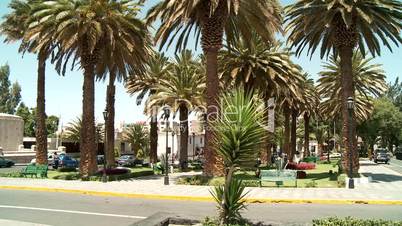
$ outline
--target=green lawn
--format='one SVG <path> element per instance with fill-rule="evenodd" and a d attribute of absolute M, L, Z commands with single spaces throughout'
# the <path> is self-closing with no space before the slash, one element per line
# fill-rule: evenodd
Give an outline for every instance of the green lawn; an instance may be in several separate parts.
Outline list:
<path fill-rule="evenodd" d="M 130 173 L 122 175 L 118 175 L 110 176 L 112 181 L 113 180 L 124 180 L 137 177 L 144 176 L 153 175 L 153 171 L 151 168 L 147 167 L 134 167 L 132 168 L 128 168 L 130 169 Z M 61 171 L 50 169 L 52 170 L 48 170 L 48 179 L 70 180 L 78 180 L 80 179 L 79 172 L 59 172 Z M 8 173 L 0 174 L 0 177 L 22 177 L 20 173 L 18 172 L 14 172 L 12 173 Z M 101 180 L 101 176 L 92 176 L 91 175 L 90 180 L 95 181 Z M 40 176 L 36 178 L 40 179 Z"/>
<path fill-rule="evenodd" d="M 338 167 L 334 164 L 317 164 L 315 169 L 311 170 L 306 170 L 307 177 L 304 179 L 297 179 L 297 187 L 301 188 L 306 187 L 331 188 L 335 188 L 342 187 L 345 185 L 342 182 L 338 184 L 338 180 L 343 182 L 344 175 L 338 175 Z M 197 176 L 192 178 L 186 179 L 180 179 L 177 183 L 184 184 L 205 185 L 209 185 L 213 186 L 217 185 L 221 185 L 225 182 L 223 177 L 207 178 L 201 176 Z M 242 180 L 245 185 L 251 187 L 255 187 L 259 186 L 259 182 L 256 176 L 254 171 L 240 171 L 236 173 L 235 177 Z M 263 187 L 276 187 L 276 184 L 273 182 L 263 182 Z M 294 187 L 295 183 L 291 181 L 283 183 L 284 185 L 280 187 Z M 332 169 L 332 174 L 328 173 Z"/>

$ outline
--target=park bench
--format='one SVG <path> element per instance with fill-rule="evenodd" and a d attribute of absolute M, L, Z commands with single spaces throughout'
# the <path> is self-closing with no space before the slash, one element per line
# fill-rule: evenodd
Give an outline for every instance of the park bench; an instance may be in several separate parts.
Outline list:
<path fill-rule="evenodd" d="M 31 177 L 39 175 L 41 177 L 47 177 L 48 166 L 46 165 L 28 165 L 27 167 L 22 170 L 21 174 L 24 176 L 31 175 Z"/>
<path fill-rule="evenodd" d="M 260 187 L 262 186 L 262 182 L 264 181 L 271 182 L 275 182 L 277 186 L 282 185 L 284 181 L 295 181 L 295 187 L 297 187 L 297 171 L 293 170 L 261 170 L 260 174 L 260 178 L 259 183 L 260 181 Z"/>

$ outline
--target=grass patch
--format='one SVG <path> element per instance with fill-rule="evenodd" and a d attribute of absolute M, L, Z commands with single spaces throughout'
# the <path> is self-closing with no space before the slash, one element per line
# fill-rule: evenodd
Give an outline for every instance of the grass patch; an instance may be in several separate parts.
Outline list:
<path fill-rule="evenodd" d="M 306 170 L 307 176 L 305 179 L 297 179 L 297 187 L 301 188 L 306 187 L 329 188 L 333 188 L 344 187 L 344 181 L 345 175 L 342 174 L 338 175 L 338 168 L 335 162 L 334 164 L 317 164 L 315 169 L 311 170 Z M 180 178 L 176 183 L 178 184 L 201 185 L 207 185 L 211 186 L 222 185 L 224 184 L 224 177 L 208 177 L 197 175 L 198 176 Z M 249 187 L 259 187 L 259 181 L 254 172 L 249 170 L 247 171 L 239 171 L 235 173 L 235 178 L 240 179 Z M 285 181 L 282 187 L 294 187 L 294 181 Z M 276 187 L 275 182 L 263 182 L 263 186 Z"/>
<path fill-rule="evenodd" d="M 108 175 L 108 181 L 112 181 L 127 180 L 127 179 L 139 177 L 153 175 L 154 173 L 152 169 L 148 167 L 138 167 L 136 168 L 130 168 L 130 172 L 125 174 L 117 175 Z M 80 180 L 81 178 L 79 172 L 67 172 L 63 170 L 48 170 L 48 177 L 46 178 L 36 177 L 39 179 L 45 179 L 66 180 Z M 0 177 L 15 177 L 13 178 L 23 177 L 23 175 L 19 172 L 13 172 L 11 173 L 4 173 L 0 174 Z M 97 175 L 93 176 L 92 176 L 87 180 L 94 181 L 102 181 L 102 175 Z"/>

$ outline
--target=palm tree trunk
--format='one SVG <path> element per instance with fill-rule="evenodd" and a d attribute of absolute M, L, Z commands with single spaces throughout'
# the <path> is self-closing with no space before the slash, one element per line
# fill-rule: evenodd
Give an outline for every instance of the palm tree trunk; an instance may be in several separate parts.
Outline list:
<path fill-rule="evenodd" d="M 114 149 L 115 138 L 114 134 L 115 128 L 114 129 L 115 115 L 115 84 L 114 86 L 116 75 L 114 70 L 113 70 L 111 71 L 110 72 L 109 79 L 109 83 L 107 87 L 106 100 L 106 107 L 108 114 L 108 116 L 105 127 L 107 132 L 106 131 L 107 138 L 106 136 L 107 144 L 105 154 L 106 163 L 108 168 L 111 168 L 115 166 Z"/>
<path fill-rule="evenodd" d="M 202 33 L 201 43 L 204 54 L 206 57 L 206 93 L 207 115 L 205 137 L 205 142 L 204 153 L 206 161 L 204 165 L 204 174 L 209 176 L 216 175 L 223 175 L 224 173 L 223 162 L 219 159 L 211 146 L 211 142 L 213 138 L 213 134 L 209 127 L 209 123 L 215 120 L 219 111 L 218 99 L 219 91 L 218 64 L 218 52 L 222 47 L 222 43 L 225 23 L 227 18 L 226 6 L 222 4 L 227 4 L 225 0 L 220 0 L 216 9 L 213 15 L 210 15 L 209 5 L 209 1 L 203 1 L 203 6 L 205 9 L 202 20 L 201 35 Z"/>
<path fill-rule="evenodd" d="M 87 55 L 82 58 L 84 73 L 83 96 L 83 113 L 81 133 L 80 140 L 80 173 L 83 178 L 87 178 L 88 176 L 92 175 L 96 172 L 97 168 L 95 133 L 94 104 L 95 98 L 94 94 L 95 90 L 94 81 L 95 83 L 93 56 Z"/>
<path fill-rule="evenodd" d="M 310 156 L 309 147 L 309 123 L 310 117 L 308 113 L 304 113 L 304 156 Z"/>
<path fill-rule="evenodd" d="M 37 146 L 36 155 L 36 162 L 39 164 L 47 164 L 47 135 L 46 124 L 45 101 L 45 79 L 46 57 L 41 51 L 38 56 L 38 64 L 37 87 L 37 96 L 36 125 L 36 142 Z"/>
<path fill-rule="evenodd" d="M 153 163 L 157 163 L 157 154 L 158 136 L 158 124 L 157 113 L 153 112 L 152 113 L 150 125 L 150 162 Z"/>
<path fill-rule="evenodd" d="M 288 159 L 289 158 L 291 154 L 290 145 L 290 111 L 289 107 L 287 103 L 285 103 L 283 108 L 285 121 L 284 122 L 284 142 L 283 147 L 284 145 L 284 149 L 283 151 L 288 155 Z"/>
<path fill-rule="evenodd" d="M 354 89 L 352 69 L 352 62 L 353 48 L 351 47 L 345 46 L 339 48 L 340 57 L 341 63 L 342 85 L 342 105 L 343 127 L 344 145 L 345 149 L 343 165 L 345 171 L 349 168 L 349 152 L 353 153 L 352 154 L 353 168 L 353 173 L 357 173 L 359 168 L 358 155 L 356 148 L 356 126 L 354 113 L 352 116 L 352 119 L 349 124 L 349 113 L 347 107 L 347 101 L 348 97 L 354 97 Z M 349 142 L 352 142 L 353 151 L 349 149 Z"/>
<path fill-rule="evenodd" d="M 298 111 L 296 109 L 292 109 L 292 113 L 291 118 L 292 116 L 291 131 L 291 155 L 289 157 L 290 161 L 293 161 L 294 155 L 296 154 L 297 136 L 296 132 L 297 128 L 297 119 Z"/>
<path fill-rule="evenodd" d="M 183 104 L 181 104 L 179 108 L 179 113 L 180 113 L 179 117 L 180 121 L 180 146 L 179 159 L 181 171 L 187 169 L 188 155 L 188 142 L 189 136 L 188 123 L 188 108 Z"/>

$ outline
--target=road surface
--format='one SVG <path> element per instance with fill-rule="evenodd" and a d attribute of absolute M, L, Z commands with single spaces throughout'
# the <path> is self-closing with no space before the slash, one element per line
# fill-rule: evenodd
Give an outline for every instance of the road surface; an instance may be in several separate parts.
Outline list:
<path fill-rule="evenodd" d="M 7 220 L 14 220 L 49 225 L 61 226 L 82 225 L 90 226 L 92 225 L 101 226 L 105 225 L 121 226 L 125 226 L 141 220 L 160 211 L 165 212 L 177 213 L 195 218 L 202 219 L 206 216 L 215 216 L 215 204 L 210 202 L 198 202 L 142 199 L 96 196 L 62 193 L 24 191 L 0 190 L 0 219 Z M 250 219 L 280 224 L 289 223 L 296 223 L 305 225 L 315 218 L 331 216 L 354 216 L 362 218 L 379 218 L 395 220 L 402 220 L 402 206 L 392 205 L 328 205 L 306 204 L 251 204 L 243 215 Z"/>

